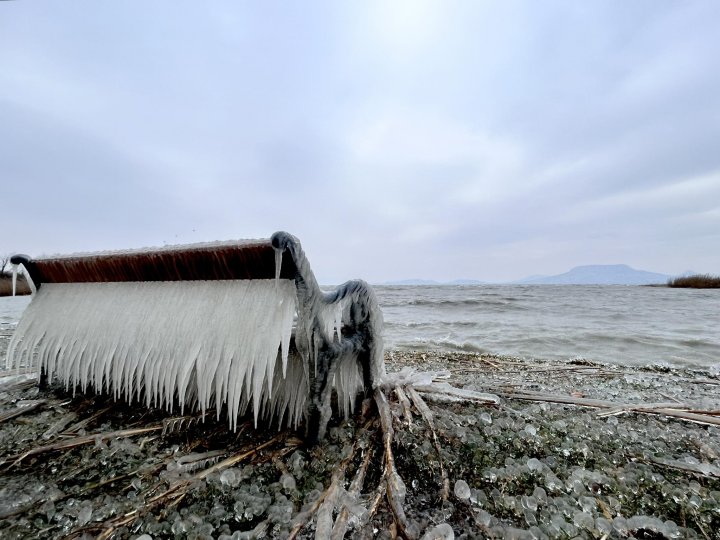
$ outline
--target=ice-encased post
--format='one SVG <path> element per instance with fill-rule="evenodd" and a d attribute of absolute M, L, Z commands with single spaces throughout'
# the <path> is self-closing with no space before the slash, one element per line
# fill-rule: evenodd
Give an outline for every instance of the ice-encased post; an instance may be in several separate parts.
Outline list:
<path fill-rule="evenodd" d="M 35 294 L 42 283 L 38 272 L 32 260 L 28 255 L 22 254 L 18 254 L 11 256 L 10 261 L 14 266 L 22 265 L 24 269 L 27 282 L 33 294 Z M 38 368 L 38 385 L 40 389 L 44 389 L 48 387 L 48 382 L 47 372 L 43 370 L 40 365 Z M 8 348 L 8 353 L 10 352 Z"/>
<path fill-rule="evenodd" d="M 29 256 L 22 254 L 12 255 L 10 259 L 11 264 L 16 265 L 22 265 L 24 268 L 26 277 L 29 278 L 28 286 L 30 286 L 31 290 L 39 288 L 41 284 L 41 280 L 32 260 Z"/>
<path fill-rule="evenodd" d="M 361 367 L 365 397 L 385 374 L 382 339 L 382 316 L 373 291 L 365 281 L 357 280 L 347 282 L 331 293 L 323 293 L 320 289 L 298 239 L 286 232 L 277 232 L 271 238 L 272 246 L 281 254 L 287 253 L 291 256 L 296 268 L 295 280 L 298 304 L 298 314 L 295 339 L 297 348 L 304 361 L 304 367 L 310 393 L 307 412 L 306 441 L 312 444 L 323 438 L 331 415 L 331 401 L 333 384 L 338 367 L 344 362 L 355 362 Z M 343 312 L 341 333 L 328 332 L 328 306 L 338 305 Z"/>

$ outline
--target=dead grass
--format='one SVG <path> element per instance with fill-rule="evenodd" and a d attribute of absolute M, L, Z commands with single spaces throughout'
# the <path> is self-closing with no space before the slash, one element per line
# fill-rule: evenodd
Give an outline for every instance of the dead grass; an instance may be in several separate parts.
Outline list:
<path fill-rule="evenodd" d="M 0 296 L 12 296 L 12 277 L 9 275 L 0 275 Z M 31 292 L 28 283 L 23 275 L 17 275 L 16 294 L 19 295 L 29 295 Z"/>
<path fill-rule="evenodd" d="M 688 276 L 675 278 L 668 281 L 668 286 L 675 288 L 696 288 L 700 289 L 713 288 L 720 288 L 720 276 L 713 276 L 709 274 L 699 274 Z"/>

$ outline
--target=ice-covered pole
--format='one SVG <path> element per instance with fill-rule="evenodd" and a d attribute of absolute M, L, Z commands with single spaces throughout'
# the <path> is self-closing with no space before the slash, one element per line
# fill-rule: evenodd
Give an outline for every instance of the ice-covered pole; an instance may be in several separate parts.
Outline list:
<path fill-rule="evenodd" d="M 27 279 L 28 277 L 29 285 L 34 292 L 41 285 L 41 281 L 32 260 L 29 256 L 22 254 L 18 254 L 11 256 L 10 261 L 13 266 L 23 265 Z"/>
<path fill-rule="evenodd" d="M 277 232 L 271 238 L 272 245 L 280 254 L 287 253 L 291 256 L 297 270 L 295 280 L 298 297 L 298 319 L 296 331 L 296 346 L 305 360 L 310 392 L 307 415 L 307 440 L 311 443 L 323 438 L 331 413 L 331 394 L 333 381 L 339 365 L 346 362 L 357 362 L 361 368 L 366 396 L 384 375 L 382 336 L 382 316 L 373 291 L 363 280 L 350 281 L 340 286 L 336 291 L 326 294 L 321 291 L 298 239 L 286 232 Z M 328 330 L 327 318 L 332 311 L 327 308 L 333 305 L 339 305 L 342 312 L 341 331 L 337 337 Z"/>

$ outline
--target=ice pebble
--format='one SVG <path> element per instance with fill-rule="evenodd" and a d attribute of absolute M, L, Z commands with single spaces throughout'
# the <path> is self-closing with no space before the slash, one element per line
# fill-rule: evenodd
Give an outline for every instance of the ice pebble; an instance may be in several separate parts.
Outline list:
<path fill-rule="evenodd" d="M 469 486 L 464 480 L 457 480 L 454 487 L 454 492 L 457 497 L 462 500 L 466 500 L 470 498 L 471 492 Z"/>
<path fill-rule="evenodd" d="M 442 523 L 429 530 L 422 536 L 421 540 L 455 540 L 454 532 L 452 528 L 448 523 Z"/>

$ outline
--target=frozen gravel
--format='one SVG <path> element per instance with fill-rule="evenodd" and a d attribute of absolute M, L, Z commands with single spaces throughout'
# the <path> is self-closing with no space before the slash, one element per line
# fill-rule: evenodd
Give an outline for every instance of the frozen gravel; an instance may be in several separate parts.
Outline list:
<path fill-rule="evenodd" d="M 706 411 L 720 411 L 720 380 L 715 373 L 655 367 L 640 369 L 567 362 L 548 362 L 459 354 L 389 352 L 386 359 L 390 372 L 409 365 L 421 370 L 451 369 L 451 384 L 504 396 L 499 408 L 463 403 L 430 403 L 442 453 L 438 456 L 426 424 L 417 413 L 408 426 L 397 401 L 390 403 L 396 413 L 394 449 L 397 468 L 406 485 L 405 514 L 420 538 L 720 538 L 720 428 L 621 409 L 596 409 L 507 397 L 522 391 L 635 404 L 661 402 Z M 373 453 L 360 495 L 353 494 L 349 484 L 367 452 L 379 447 L 379 431 L 373 422 L 363 431 L 360 418 L 331 427 L 327 439 L 316 448 L 305 448 L 289 433 L 229 467 L 210 469 L 277 434 L 257 432 L 246 422 L 237 433 L 228 433 L 225 419 L 165 422 L 165 428 L 118 438 L 102 434 L 134 428 L 162 426 L 167 413 L 112 402 L 109 398 L 68 393 L 55 387 L 42 392 L 34 385 L 0 381 L 0 415 L 17 411 L 20 406 L 37 405 L 34 410 L 0 422 L 0 538 L 95 538 L 112 521 L 116 538 L 285 538 L 304 517 L 312 518 L 297 538 L 314 538 L 318 514 L 312 513 L 341 463 L 348 463 L 346 480 L 337 493 L 335 513 L 340 505 L 348 509 L 348 538 L 390 538 L 394 531 L 393 516 L 384 500 L 370 517 L 382 466 L 379 452 Z M 26 451 L 42 445 L 60 445 L 84 435 L 91 435 L 91 444 L 24 457 Z M 441 499 L 440 459 L 449 475 L 449 497 Z M 156 498 L 181 484 L 183 497 Z M 118 523 L 121 517 L 134 511 L 127 523 Z"/>

